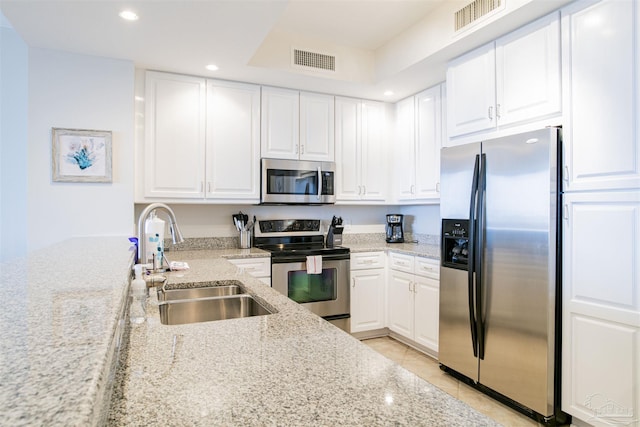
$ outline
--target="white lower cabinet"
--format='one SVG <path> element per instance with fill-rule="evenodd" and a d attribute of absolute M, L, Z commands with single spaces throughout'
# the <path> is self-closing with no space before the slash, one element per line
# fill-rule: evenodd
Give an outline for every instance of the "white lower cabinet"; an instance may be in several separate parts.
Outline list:
<path fill-rule="evenodd" d="M 229 259 L 228 261 L 235 265 L 245 273 L 247 273 L 257 278 L 262 282 L 270 286 L 271 284 L 271 261 L 270 257 L 259 257 L 257 258 L 245 258 Z"/>
<path fill-rule="evenodd" d="M 351 318 L 351 333 L 371 331 L 384 328 L 385 324 L 385 252 L 380 252 L 351 253 L 351 292 L 350 296 Z"/>
<path fill-rule="evenodd" d="M 433 354 L 437 354 L 438 348 L 439 302 L 439 272 L 438 261 L 426 258 L 390 252 L 389 256 L 388 295 L 388 326 L 391 331 L 409 340 Z"/>
<path fill-rule="evenodd" d="M 562 410 L 595 426 L 623 425 L 640 427 L 640 191 L 565 193 L 564 200 L 563 248 L 563 283 Z"/>

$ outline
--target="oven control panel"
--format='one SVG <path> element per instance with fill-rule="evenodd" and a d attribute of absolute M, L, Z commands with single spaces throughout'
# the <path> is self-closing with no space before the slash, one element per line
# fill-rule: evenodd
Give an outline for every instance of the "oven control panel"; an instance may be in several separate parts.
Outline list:
<path fill-rule="evenodd" d="M 258 229 L 262 234 L 277 233 L 287 233 L 291 232 L 295 233 L 300 232 L 311 234 L 320 233 L 321 221 L 317 219 L 285 219 L 283 220 L 260 220 L 258 223 Z"/>

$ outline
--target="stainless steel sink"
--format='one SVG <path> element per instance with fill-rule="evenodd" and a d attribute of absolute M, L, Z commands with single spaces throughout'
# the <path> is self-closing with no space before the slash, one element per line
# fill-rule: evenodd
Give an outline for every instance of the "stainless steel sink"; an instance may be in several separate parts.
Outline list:
<path fill-rule="evenodd" d="M 251 296 L 246 294 L 217 297 L 211 297 L 195 299 L 185 299 L 160 302 L 159 307 L 161 323 L 167 325 L 173 325 L 193 323 L 257 316 L 272 314 L 272 311 L 261 304 Z"/>
<path fill-rule="evenodd" d="M 165 290 L 161 288 L 158 291 L 158 301 L 160 302 L 180 300 L 186 300 L 211 297 L 216 297 L 243 294 L 245 293 L 239 285 L 240 282 L 234 281 L 236 284 L 226 284 L 230 282 L 224 282 L 225 285 L 217 285 L 216 282 L 209 284 L 205 287 Z"/>

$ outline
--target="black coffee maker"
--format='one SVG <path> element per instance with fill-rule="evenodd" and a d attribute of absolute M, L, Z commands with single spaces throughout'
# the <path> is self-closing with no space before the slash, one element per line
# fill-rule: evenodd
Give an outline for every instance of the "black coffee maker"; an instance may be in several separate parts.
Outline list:
<path fill-rule="evenodd" d="M 386 243 L 404 243 L 403 220 L 403 214 L 387 214 L 386 217 L 387 221 L 386 226 Z"/>

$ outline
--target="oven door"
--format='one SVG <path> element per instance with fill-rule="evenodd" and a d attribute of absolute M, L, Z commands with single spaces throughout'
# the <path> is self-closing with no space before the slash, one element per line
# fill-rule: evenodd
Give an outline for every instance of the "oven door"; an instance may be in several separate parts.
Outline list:
<path fill-rule="evenodd" d="M 304 306 L 317 315 L 330 319 L 334 317 L 348 317 L 350 310 L 349 280 L 350 264 L 349 259 L 335 260 L 327 260 L 323 258 L 321 274 L 307 274 L 306 261 L 298 262 L 272 263 L 272 284 L 273 288 Z"/>
<path fill-rule="evenodd" d="M 277 204 L 328 204 L 335 203 L 335 187 L 334 183 L 335 169 L 335 164 L 331 162 L 298 161 L 273 159 L 262 159 L 261 194 L 261 203 L 266 204 L 272 203 Z"/>

